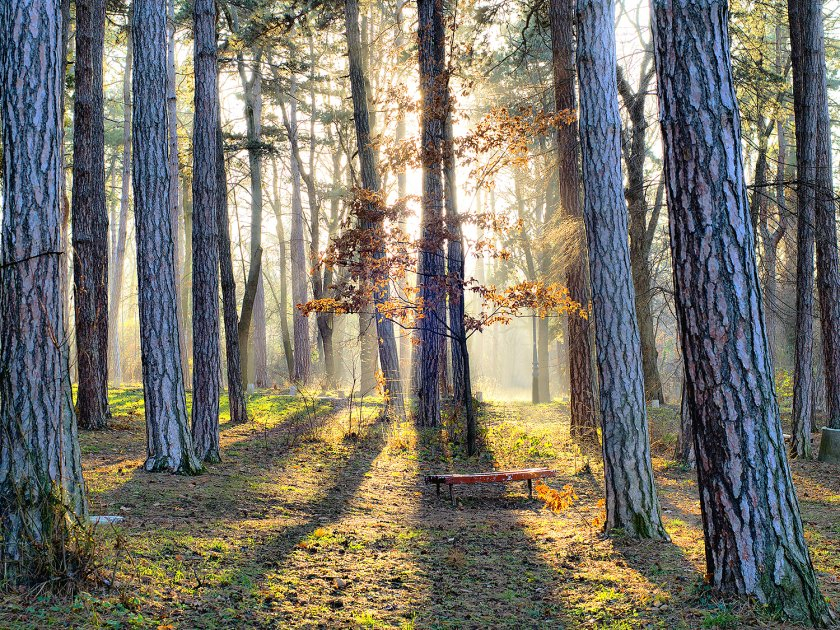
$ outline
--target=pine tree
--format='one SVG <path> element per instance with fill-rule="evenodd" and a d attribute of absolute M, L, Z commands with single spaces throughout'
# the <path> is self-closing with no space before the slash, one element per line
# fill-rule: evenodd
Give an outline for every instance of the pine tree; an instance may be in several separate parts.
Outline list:
<path fill-rule="evenodd" d="M 59 566 L 72 571 L 64 546 L 74 522 L 85 518 L 87 511 L 71 389 L 60 275 L 60 267 L 67 264 L 61 236 L 62 215 L 63 87 L 63 14 L 59 0 L 23 0 L 0 3 L 0 122 L 3 150 L 3 211 L 0 250 L 0 394 L 0 530 L 5 577 L 12 585 L 52 577 L 39 574 L 45 566 Z"/>
<path fill-rule="evenodd" d="M 194 59 L 195 81 L 193 153 L 193 217 L 191 234 L 193 254 L 193 379 L 192 436 L 197 455 L 202 461 L 214 463 L 220 461 L 219 430 L 219 374 L 220 370 L 219 325 L 219 225 L 217 218 L 220 179 L 217 172 L 219 109 L 217 78 L 218 73 L 216 53 L 216 13 L 215 0 L 196 0 L 194 4 Z"/>
<path fill-rule="evenodd" d="M 790 618 L 820 624 L 828 621 L 828 610 L 818 588 L 805 540 L 798 504 L 785 451 L 760 294 L 753 231 L 742 162 L 740 122 L 730 63 L 727 1 L 718 0 L 700 3 L 689 0 L 654 0 L 653 26 L 677 310 L 685 366 L 687 403 L 692 420 L 706 551 L 706 575 L 713 586 L 727 592 L 749 595 L 784 612 Z"/>
<path fill-rule="evenodd" d="M 580 117 L 579 124 L 584 194 L 583 212 L 587 233 L 592 290 L 597 362 L 600 379 L 600 404 L 606 489 L 607 529 L 622 528 L 630 535 L 651 538 L 667 538 L 661 519 L 651 462 L 639 334 L 636 318 L 627 233 L 628 216 L 623 193 L 620 146 L 620 122 L 615 66 L 614 3 L 610 0 L 578 0 L 578 32 L 577 65 L 580 88 Z"/>
<path fill-rule="evenodd" d="M 194 474 L 201 471 L 201 464 L 195 456 L 187 418 L 179 339 L 173 234 L 169 204 L 170 170 L 168 157 L 166 7 L 156 0 L 135 0 L 132 18 L 132 32 L 134 52 L 133 91 L 134 113 L 132 124 L 133 138 L 133 179 L 137 249 L 138 297 L 140 316 L 141 353 L 148 443 L 146 470 Z"/>
<path fill-rule="evenodd" d="M 72 226 L 74 298 L 78 370 L 77 410 L 79 426 L 85 429 L 104 429 L 109 416 L 108 397 L 108 219 L 105 198 L 103 67 L 103 56 L 105 21 L 105 0 L 76 0 L 76 47 L 73 154 Z"/>

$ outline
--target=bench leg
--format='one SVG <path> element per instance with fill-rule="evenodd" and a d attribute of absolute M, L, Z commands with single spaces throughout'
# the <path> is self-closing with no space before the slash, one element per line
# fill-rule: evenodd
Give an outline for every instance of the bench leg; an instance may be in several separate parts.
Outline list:
<path fill-rule="evenodd" d="M 529 495 L 529 499 L 533 499 L 533 494 L 532 481 L 533 480 L 529 479 L 527 481 L 528 485 Z"/>
<path fill-rule="evenodd" d="M 440 494 L 440 483 L 437 483 L 436 486 L 436 495 L 439 496 Z"/>
<path fill-rule="evenodd" d="M 456 503 L 454 498 L 453 485 L 449 484 L 450 497 L 452 505 L 452 507 L 456 507 Z"/>

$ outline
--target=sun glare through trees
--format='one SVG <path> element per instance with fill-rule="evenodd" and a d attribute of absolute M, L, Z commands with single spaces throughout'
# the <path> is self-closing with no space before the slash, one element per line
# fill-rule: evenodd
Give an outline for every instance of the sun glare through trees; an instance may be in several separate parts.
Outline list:
<path fill-rule="evenodd" d="M 0 628 L 829 628 L 840 623 L 840 283 L 833 130 L 840 113 L 840 4 L 818 0 L 175 0 L 0 0 Z"/>

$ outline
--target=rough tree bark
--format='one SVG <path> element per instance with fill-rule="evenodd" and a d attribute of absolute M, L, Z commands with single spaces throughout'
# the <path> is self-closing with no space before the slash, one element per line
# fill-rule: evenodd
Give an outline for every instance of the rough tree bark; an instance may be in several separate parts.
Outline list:
<path fill-rule="evenodd" d="M 806 124 L 815 125 L 815 169 L 814 176 L 815 214 L 814 218 L 817 265 L 817 283 L 819 298 L 828 420 L 828 426 L 840 430 L 840 322 L 840 265 L 832 175 L 831 122 L 828 108 L 823 21 L 822 0 L 808 0 L 797 3 L 789 2 L 792 57 L 798 62 L 794 65 L 794 75 L 799 74 L 800 99 L 795 98 L 795 111 L 814 118 Z M 810 179 L 803 182 L 800 177 L 800 185 L 810 185 Z M 797 130 L 800 117 L 796 116 Z M 791 10 L 790 4 L 798 5 Z"/>
<path fill-rule="evenodd" d="M 110 267 L 111 271 L 109 307 L 109 353 L 112 378 L 115 384 L 120 385 L 122 377 L 119 341 L 121 305 L 128 222 L 128 216 L 130 201 L 132 145 L 131 135 L 132 113 L 131 87 L 132 83 L 133 45 L 129 18 L 126 30 L 126 57 L 123 81 L 123 140 L 120 205 L 114 261 Z M 134 11 L 129 8 L 129 16 Z"/>
<path fill-rule="evenodd" d="M 627 232 L 627 210 L 623 194 L 620 140 L 621 127 L 615 70 L 616 58 L 614 24 L 614 4 L 612 0 L 578 0 L 578 31 L 577 65 L 580 87 L 580 137 L 582 160 L 582 178 L 585 194 L 583 211 L 587 232 L 595 325 L 597 360 L 601 386 L 600 398 L 606 490 L 607 529 L 622 528 L 632 536 L 668 539 L 662 523 L 651 463 L 640 344 L 635 311 Z"/>
<path fill-rule="evenodd" d="M 378 383 L 377 374 L 379 366 L 376 329 L 375 306 L 369 302 L 360 310 L 358 316 L 360 355 L 360 366 L 359 391 L 362 396 L 375 394 Z M 366 88 L 370 90 L 370 77 L 368 73 L 369 63 L 372 53 L 370 43 L 371 22 L 367 12 L 361 16 L 361 29 L 362 67 Z M 375 112 L 369 112 L 369 117 L 371 124 L 375 124 Z"/>
<path fill-rule="evenodd" d="M 109 414 L 107 385 L 108 377 L 108 218 L 105 199 L 103 65 L 105 11 L 104 0 L 76 0 L 76 47 L 73 157 L 72 224 L 74 297 L 78 376 L 76 409 L 79 426 L 85 429 L 102 429 L 106 427 Z"/>
<path fill-rule="evenodd" d="M 380 192 L 380 181 L 370 135 L 370 124 L 365 79 L 362 68 L 358 2 L 354 0 L 345 0 L 345 21 L 349 63 L 349 73 L 362 186 L 367 193 L 378 196 Z M 404 417 L 404 409 L 402 388 L 393 322 L 379 312 L 377 308 L 390 302 L 390 287 L 387 282 L 373 287 L 373 301 L 375 309 L 375 322 L 378 341 L 378 352 L 384 380 L 385 395 L 391 410 L 399 417 Z M 383 219 L 378 200 L 367 204 L 361 228 L 375 234 L 383 229 Z M 380 259 L 386 254 L 380 239 L 367 255 Z"/>
<path fill-rule="evenodd" d="M 447 331 L 450 337 L 451 347 L 452 396 L 465 415 L 466 434 L 465 443 L 467 455 L 471 456 L 476 453 L 477 421 L 473 400 L 467 332 L 465 327 L 464 262 L 463 232 L 458 214 L 455 157 L 451 109 L 444 123 L 443 162 L 446 226 L 448 246 L 447 259 L 448 289 L 447 293 L 449 322 Z M 544 373 L 547 374 L 547 364 L 542 364 Z M 447 101 L 449 100 L 447 87 Z"/>
<path fill-rule="evenodd" d="M 797 253 L 795 340 L 794 361 L 794 392 L 792 416 L 792 433 L 791 456 L 807 458 L 811 456 L 811 433 L 813 417 L 813 375 L 814 363 L 813 348 L 815 219 L 816 207 L 816 168 L 818 119 L 815 89 L 817 83 L 805 80 L 805 72 L 815 72 L 814 64 L 820 65 L 820 61 L 808 56 L 801 19 L 803 3 L 791 1 L 789 5 L 792 74 L 793 79 L 795 129 L 797 164 Z"/>
<path fill-rule="evenodd" d="M 169 172 L 170 179 L 168 193 L 168 203 L 172 233 L 173 255 L 175 274 L 176 307 L 179 330 L 179 344 L 184 386 L 188 386 L 190 382 L 190 353 L 189 336 L 187 332 L 189 325 L 187 313 L 183 308 L 180 300 L 182 279 L 180 271 L 182 267 L 181 262 L 182 257 L 180 229 L 179 192 L 180 187 L 177 122 L 177 92 L 175 42 L 175 0 L 167 0 L 167 81 L 166 104 Z M 190 238 L 189 234 L 185 234 L 185 240 Z M 185 267 L 188 274 L 190 269 Z"/>
<path fill-rule="evenodd" d="M 169 203 L 170 169 L 168 160 L 166 10 L 163 4 L 154 0 L 135 0 L 132 21 L 134 56 L 133 91 L 134 113 L 132 126 L 134 143 L 132 180 L 134 189 L 141 351 L 148 447 L 146 470 L 194 474 L 201 471 L 201 464 L 195 456 L 188 424 L 180 349 L 175 282 L 174 247 Z"/>
<path fill-rule="evenodd" d="M 686 371 L 686 394 L 693 425 L 705 543 L 708 582 L 722 591 L 749 595 L 784 612 L 788 617 L 820 624 L 828 621 L 828 608 L 819 591 L 804 538 L 798 504 L 785 451 L 764 322 L 749 205 L 741 155 L 740 123 L 729 54 L 728 13 L 726 0 L 655 0 L 652 5 L 653 25 L 677 309 Z"/>
<path fill-rule="evenodd" d="M 565 279 L 571 298 L 588 309 L 590 305 L 590 295 L 587 275 L 586 248 L 580 194 L 581 187 L 578 163 L 579 150 L 576 123 L 558 127 L 557 140 L 561 220 L 576 226 L 576 256 L 566 264 Z M 590 320 L 571 314 L 568 319 L 568 347 L 571 415 L 570 428 L 573 439 L 596 440 L 597 415 L 595 395 L 595 379 L 592 363 L 592 351 L 590 339 Z M 549 7 L 552 42 L 553 74 L 556 111 L 576 111 L 574 52 L 574 0 L 552 0 Z"/>
<path fill-rule="evenodd" d="M 216 175 L 218 179 L 217 196 L 217 217 L 219 246 L 220 276 L 224 322 L 229 405 L 231 421 L 236 424 L 247 421 L 248 417 L 242 378 L 241 361 L 239 342 L 236 286 L 232 260 L 228 211 L 227 181 L 226 177 L 221 118 L 220 113 L 216 133 L 217 137 L 216 158 L 217 162 Z"/>
<path fill-rule="evenodd" d="M 201 461 L 213 463 L 220 461 L 219 428 L 219 375 L 220 371 L 219 324 L 219 226 L 218 217 L 219 177 L 217 172 L 219 151 L 217 129 L 219 125 L 219 105 L 217 81 L 216 12 L 215 0 L 195 0 L 193 12 L 194 28 L 194 68 L 195 80 L 193 142 L 193 216 L 191 237 L 193 253 L 193 377 L 192 436 L 196 454 Z"/>
<path fill-rule="evenodd" d="M 0 3 L 0 122 L 3 150 L 3 210 L 0 255 L 0 423 L 0 531 L 5 578 L 10 584 L 23 584 L 52 577 L 40 574 L 44 567 L 58 564 L 71 573 L 64 545 L 75 522 L 87 516 L 75 414 L 72 399 L 59 268 L 67 263 L 61 240 L 63 123 L 62 108 L 63 73 L 62 14 L 60 0 L 24 0 Z"/>
<path fill-rule="evenodd" d="M 422 231 L 418 270 L 418 282 L 423 318 L 419 320 L 419 379 L 417 391 L 419 401 L 417 422 L 420 426 L 431 427 L 440 425 L 439 376 L 446 324 L 443 238 L 443 181 L 442 170 L 444 126 L 448 111 L 448 78 L 445 66 L 445 48 L 442 0 L 418 0 L 419 67 L 421 100 L 421 158 L 423 169 L 423 188 L 421 221 Z"/>

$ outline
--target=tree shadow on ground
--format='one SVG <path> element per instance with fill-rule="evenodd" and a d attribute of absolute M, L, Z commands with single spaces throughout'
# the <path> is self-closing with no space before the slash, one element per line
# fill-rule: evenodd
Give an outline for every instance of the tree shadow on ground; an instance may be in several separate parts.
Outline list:
<path fill-rule="evenodd" d="M 249 503 L 258 511 L 265 498 L 259 482 L 271 480 L 274 474 L 300 446 L 319 443 L 315 438 L 336 408 L 329 404 L 313 405 L 307 401 L 291 401 L 279 399 L 269 403 L 275 415 L 271 422 L 257 420 L 236 425 L 223 416 L 220 428 L 223 463 L 207 466 L 204 474 L 193 477 L 147 472 L 141 468 L 145 457 L 145 427 L 143 417 L 135 412 L 131 415 L 118 417 L 120 430 L 82 434 L 85 475 L 88 482 L 93 513 L 106 514 L 120 513 L 129 517 L 147 518 L 159 524 L 174 519 L 189 519 L 200 523 L 218 519 L 220 514 L 229 519 L 238 513 L 243 505 Z M 124 405 L 136 410 L 136 404 L 129 401 Z"/>
<path fill-rule="evenodd" d="M 322 464 L 314 472 L 309 497 L 299 495 L 288 500 L 282 515 L 260 515 L 260 521 L 244 520 L 237 524 L 239 528 L 253 528 L 242 548 L 217 559 L 207 555 L 198 559 L 204 580 L 196 590 L 194 599 L 185 603 L 183 618 L 204 627 L 227 627 L 235 617 L 236 623 L 249 627 L 280 627 L 296 619 L 295 609 L 301 604 L 298 595 L 299 575 L 284 581 L 289 556 L 293 553 L 316 557 L 320 554 L 342 554 L 346 552 L 347 539 L 333 534 L 330 529 L 341 518 L 382 448 L 382 439 L 374 433 L 350 442 L 343 451 L 317 458 Z M 324 624 L 329 627 L 335 603 L 339 599 L 329 596 L 317 613 Z M 326 592 L 332 593 L 331 575 L 313 570 L 304 579 L 318 581 Z M 275 471 L 282 481 L 284 467 L 278 466 Z M 290 458 L 285 464 L 295 466 L 295 458 Z"/>
<path fill-rule="evenodd" d="M 416 543 L 410 550 L 414 573 L 406 587 L 411 589 L 418 628 L 497 628 L 564 627 L 563 603 L 556 590 L 557 571 L 544 559 L 545 549 L 535 541 L 543 532 L 529 526 L 527 517 L 540 512 L 542 504 L 535 499 L 529 499 L 525 481 L 507 484 L 457 485 L 453 491 L 458 507 L 452 507 L 446 485 L 438 497 L 433 485 L 424 488 L 408 520 L 416 535 Z M 497 469 L 496 457 L 488 445 L 479 457 L 469 459 L 453 456 L 453 452 L 428 439 L 418 445 L 418 482 L 426 474 L 446 472 L 478 472 Z"/>
<path fill-rule="evenodd" d="M 188 627 L 235 627 L 242 620 L 247 627 L 282 627 L 285 616 L 276 606 L 276 598 L 263 588 L 272 573 L 302 541 L 339 518 L 347 501 L 352 497 L 382 447 L 381 432 L 369 431 L 366 437 L 348 440 L 320 434 L 335 416 L 323 409 L 316 421 L 310 418 L 303 433 L 296 417 L 282 419 L 269 427 L 223 424 L 223 462 L 197 477 L 147 473 L 135 467 L 123 469 L 124 477 L 117 485 L 99 493 L 96 510 L 120 513 L 128 518 L 121 532 L 127 537 L 132 564 L 125 578 L 138 595 L 145 614 L 153 618 L 164 604 L 167 615 L 160 618 Z M 143 457 L 143 440 L 132 446 L 136 456 Z M 117 471 L 101 470 L 96 474 L 111 475 Z M 142 434 L 142 419 L 134 419 Z M 299 435 L 290 443 L 290 433 Z"/>

